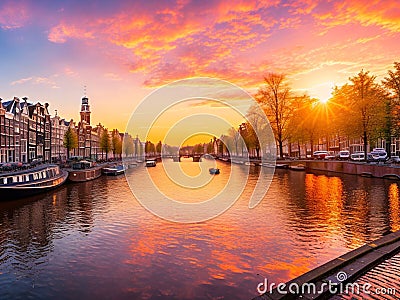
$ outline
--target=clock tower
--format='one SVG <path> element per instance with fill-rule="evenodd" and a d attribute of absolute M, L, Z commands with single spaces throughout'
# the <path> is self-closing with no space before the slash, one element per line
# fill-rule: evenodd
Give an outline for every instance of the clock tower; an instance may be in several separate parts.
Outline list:
<path fill-rule="evenodd" d="M 80 114 L 81 118 L 81 122 L 85 121 L 88 124 L 90 124 L 90 116 L 91 112 L 90 111 L 90 107 L 88 101 L 88 97 L 86 96 L 85 95 L 82 99 L 81 109 Z"/>

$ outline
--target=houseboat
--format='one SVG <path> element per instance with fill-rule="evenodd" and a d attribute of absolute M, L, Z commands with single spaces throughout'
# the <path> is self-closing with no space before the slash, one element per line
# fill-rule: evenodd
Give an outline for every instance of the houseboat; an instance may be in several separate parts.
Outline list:
<path fill-rule="evenodd" d="M 9 200 L 26 197 L 44 192 L 58 187 L 64 183 L 68 176 L 68 172 L 62 170 L 56 165 L 42 165 L 29 169 L 1 174 L 0 175 L 0 200 Z"/>
<path fill-rule="evenodd" d="M 114 166 L 106 167 L 102 168 L 102 173 L 105 175 L 110 175 L 114 176 L 124 174 L 125 170 L 125 169 L 124 165 L 118 165 Z"/>
<path fill-rule="evenodd" d="M 68 180 L 74 182 L 82 182 L 92 180 L 97 178 L 101 176 L 102 172 L 102 166 L 95 166 L 92 162 L 84 160 L 73 163 L 72 168 L 73 169 L 68 169 L 69 174 L 68 176 Z"/>

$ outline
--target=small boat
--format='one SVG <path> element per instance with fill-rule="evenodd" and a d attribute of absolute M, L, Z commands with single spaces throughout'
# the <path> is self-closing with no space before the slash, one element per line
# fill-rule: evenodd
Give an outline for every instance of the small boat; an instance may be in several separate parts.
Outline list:
<path fill-rule="evenodd" d="M 85 160 L 84 160 L 73 163 L 72 168 L 73 169 L 68 169 L 69 174 L 67 179 L 73 182 L 83 182 L 92 180 L 97 178 L 101 176 L 102 172 L 102 166 L 94 166 L 93 163 Z"/>
<path fill-rule="evenodd" d="M 210 168 L 209 171 L 210 174 L 215 175 L 216 174 L 220 174 L 220 170 L 217 168 Z"/>
<path fill-rule="evenodd" d="M 287 164 L 277 164 L 276 163 L 275 168 L 280 169 L 286 169 L 290 166 Z"/>
<path fill-rule="evenodd" d="M 114 176 L 123 174 L 125 171 L 125 167 L 122 165 L 117 165 L 115 166 L 102 168 L 102 173 L 105 175 L 112 175 Z"/>
<path fill-rule="evenodd" d="M 306 170 L 306 166 L 302 164 L 298 164 L 298 165 L 289 166 L 290 171 L 291 170 L 298 171 L 304 171 Z"/>
<path fill-rule="evenodd" d="M 62 170 L 56 165 L 42 165 L 37 167 L 20 171 L 12 172 L 8 172 L 0 175 L 0 188 L 1 200 L 8 200 L 26 197 L 44 192 L 58 187 L 64 183 L 68 176 L 68 172 Z"/>
<path fill-rule="evenodd" d="M 145 164 L 146 167 L 155 167 L 156 165 L 156 160 L 147 160 Z"/>
<path fill-rule="evenodd" d="M 264 167 L 272 168 L 275 168 L 275 164 L 271 163 L 264 162 L 260 164 Z"/>

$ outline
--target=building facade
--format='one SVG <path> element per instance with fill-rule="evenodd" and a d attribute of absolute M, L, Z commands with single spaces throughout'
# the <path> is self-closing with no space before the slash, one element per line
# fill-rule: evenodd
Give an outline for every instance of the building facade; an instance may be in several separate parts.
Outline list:
<path fill-rule="evenodd" d="M 90 108 L 89 101 L 88 97 L 84 96 L 81 101 L 80 121 L 77 125 L 76 130 L 78 138 L 78 147 L 74 153 L 77 156 L 94 159 L 102 159 L 105 154 L 101 151 L 100 144 L 100 137 L 102 133 L 105 129 L 103 125 L 99 124 L 95 126 L 90 125 L 91 117 L 91 113 Z"/>
<path fill-rule="evenodd" d="M 40 102 L 30 103 L 27 98 L 21 98 L 15 97 L 11 100 L 4 101 L 0 98 L 0 163 L 18 162 L 27 163 L 36 161 L 47 162 L 62 162 L 66 161 L 68 154 L 64 144 L 64 137 L 67 130 L 71 128 L 76 132 L 78 139 L 78 147 L 69 154 L 94 159 L 105 159 L 106 155 L 102 149 L 100 143 L 101 136 L 105 129 L 103 125 L 99 124 L 95 126 L 91 125 L 91 114 L 88 96 L 84 96 L 81 100 L 80 120 L 77 125 L 71 118 L 70 122 L 56 114 L 52 117 L 50 116 L 48 103 L 42 104 Z M 121 145 L 124 135 L 115 130 L 109 132 L 110 144 L 117 138 Z M 108 157 L 118 157 L 122 154 L 115 154 L 115 149 L 111 148 Z"/>
<path fill-rule="evenodd" d="M 57 111 L 55 116 L 51 118 L 51 161 L 55 163 L 58 162 L 66 162 L 68 155 L 67 150 L 64 146 L 64 138 L 65 134 L 70 126 L 74 129 L 73 121 L 67 121 L 59 117 Z"/>
<path fill-rule="evenodd" d="M 30 162 L 34 159 L 38 159 L 40 154 L 47 153 L 48 157 L 50 154 L 50 146 L 45 147 L 45 141 L 50 141 L 51 132 L 51 128 L 47 122 L 49 120 L 47 106 L 44 106 L 39 103 L 36 104 L 28 103 L 26 98 L 20 99 L 15 96 L 12 100 L 6 101 L 2 101 L 0 107 L 0 162 L 20 162 L 25 163 Z M 37 122 L 43 122 L 40 124 Z"/>

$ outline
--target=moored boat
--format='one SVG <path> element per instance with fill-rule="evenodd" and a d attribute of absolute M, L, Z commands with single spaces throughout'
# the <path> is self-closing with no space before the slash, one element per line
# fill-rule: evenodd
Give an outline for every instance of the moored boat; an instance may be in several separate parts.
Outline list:
<path fill-rule="evenodd" d="M 156 165 L 156 160 L 146 160 L 145 166 L 148 167 L 155 167 Z"/>
<path fill-rule="evenodd" d="M 306 170 L 306 166 L 302 164 L 297 164 L 299 165 L 295 165 L 289 166 L 289 169 L 296 171 L 304 171 Z"/>
<path fill-rule="evenodd" d="M 286 169 L 290 166 L 287 164 L 278 164 L 278 162 L 275 166 L 275 168 L 280 169 Z"/>
<path fill-rule="evenodd" d="M 217 168 L 209 168 L 209 173 L 213 175 L 216 174 L 220 174 L 220 170 Z"/>
<path fill-rule="evenodd" d="M 68 169 L 69 174 L 67 179 L 73 182 L 82 182 L 92 180 L 97 178 L 101 176 L 102 172 L 102 166 L 94 166 L 92 162 L 87 161 L 83 160 L 75 163 L 72 165 L 72 169 Z"/>
<path fill-rule="evenodd" d="M 0 175 L 0 192 L 1 196 L 0 200 L 9 200 L 26 197 L 44 192 L 58 187 L 64 183 L 68 176 L 68 172 L 62 170 L 56 165 L 42 165 L 34 168 L 13 172 L 8 172 Z"/>
<path fill-rule="evenodd" d="M 276 165 L 274 163 L 263 162 L 260 164 L 264 167 L 273 168 L 275 168 Z"/>
<path fill-rule="evenodd" d="M 125 167 L 122 165 L 115 165 L 117 166 L 106 167 L 102 168 L 102 173 L 105 175 L 112 175 L 114 176 L 124 174 L 125 170 Z"/>

